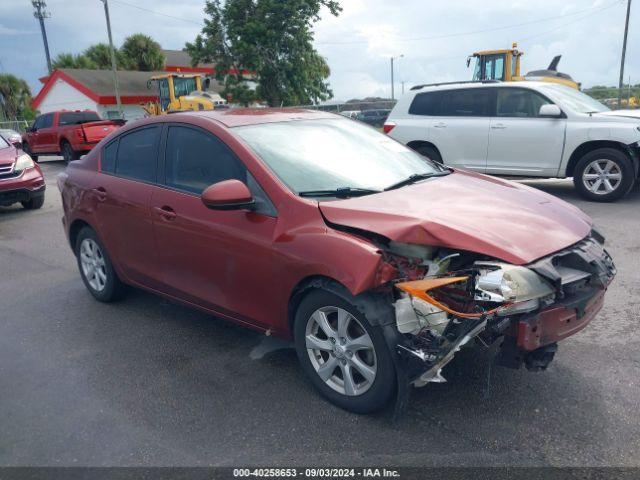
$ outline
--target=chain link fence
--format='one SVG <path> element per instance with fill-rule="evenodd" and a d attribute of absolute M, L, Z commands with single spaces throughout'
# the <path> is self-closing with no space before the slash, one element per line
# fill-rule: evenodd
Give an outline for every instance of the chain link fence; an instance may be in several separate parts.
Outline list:
<path fill-rule="evenodd" d="M 29 126 L 30 126 L 30 122 L 26 120 L 10 120 L 8 121 L 0 121 L 0 129 L 9 129 L 14 130 L 20 133 L 24 133 Z"/>

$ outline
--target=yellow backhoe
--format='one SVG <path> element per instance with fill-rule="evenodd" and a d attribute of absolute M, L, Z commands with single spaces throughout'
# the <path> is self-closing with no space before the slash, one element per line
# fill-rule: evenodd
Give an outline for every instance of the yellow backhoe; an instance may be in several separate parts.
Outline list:
<path fill-rule="evenodd" d="M 576 89 L 580 89 L 580 84 L 572 79 L 568 74 L 562 73 L 557 71 L 557 67 L 560 60 L 561 56 L 554 57 L 547 69 L 530 71 L 525 76 L 521 75 L 520 59 L 524 52 L 518 50 L 517 43 L 514 43 L 511 49 L 499 50 L 489 50 L 476 52 L 469 56 L 467 60 L 468 67 L 474 57 L 476 59 L 473 76 L 474 81 L 492 80 L 509 81 L 525 81 L 529 80 L 542 81 L 562 84 Z"/>
<path fill-rule="evenodd" d="M 157 100 L 142 105 L 145 111 L 148 116 L 153 116 L 182 111 L 191 111 L 212 110 L 222 102 L 207 92 L 203 90 L 203 76 L 196 74 L 168 73 L 151 77 L 147 83 L 147 88 L 152 89 L 155 83 L 158 95 Z M 204 81 L 205 89 L 210 85 L 207 77 Z"/>

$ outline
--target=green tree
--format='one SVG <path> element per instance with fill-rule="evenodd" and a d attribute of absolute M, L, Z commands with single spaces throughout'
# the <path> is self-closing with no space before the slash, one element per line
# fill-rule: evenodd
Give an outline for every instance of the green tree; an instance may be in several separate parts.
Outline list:
<path fill-rule="evenodd" d="M 0 115 L 6 119 L 33 119 L 33 112 L 30 106 L 32 97 L 30 89 L 27 83 L 22 79 L 10 74 L 0 74 Z"/>
<path fill-rule="evenodd" d="M 98 66 L 89 58 L 86 55 L 82 54 L 75 55 L 70 53 L 61 53 L 53 60 L 52 65 L 53 69 L 64 68 L 89 69 L 98 69 Z"/>
<path fill-rule="evenodd" d="M 83 55 L 96 65 L 97 69 L 111 69 L 111 57 L 109 44 L 99 43 L 89 47 L 84 51 Z M 115 51 L 116 63 L 119 69 L 123 68 L 124 60 L 120 51 L 116 47 Z"/>
<path fill-rule="evenodd" d="M 185 49 L 191 56 L 194 66 L 202 62 L 210 62 L 216 64 L 216 78 L 224 84 L 223 95 L 231 96 L 232 102 L 246 104 L 256 100 L 264 100 L 271 106 L 315 103 L 333 97 L 327 81 L 330 71 L 326 62 L 313 47 L 312 25 L 320 18 L 320 10 L 324 5 L 334 17 L 340 14 L 341 8 L 337 0 L 225 0 L 207 0 L 205 6 L 205 26 L 193 43 L 187 43 Z M 258 83 L 255 91 L 246 86 L 248 81 Z"/>
<path fill-rule="evenodd" d="M 130 36 L 125 39 L 120 50 L 124 68 L 130 70 L 151 71 L 164 69 L 165 58 L 162 52 L 160 45 L 150 37 L 146 35 L 138 33 Z"/>

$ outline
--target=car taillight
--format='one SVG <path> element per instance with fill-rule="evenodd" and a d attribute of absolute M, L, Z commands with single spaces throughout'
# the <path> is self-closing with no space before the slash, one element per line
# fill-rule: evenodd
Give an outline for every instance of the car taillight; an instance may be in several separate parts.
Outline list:
<path fill-rule="evenodd" d="M 396 125 L 396 123 L 394 122 L 385 122 L 383 126 L 383 130 L 385 134 L 388 134 Z"/>

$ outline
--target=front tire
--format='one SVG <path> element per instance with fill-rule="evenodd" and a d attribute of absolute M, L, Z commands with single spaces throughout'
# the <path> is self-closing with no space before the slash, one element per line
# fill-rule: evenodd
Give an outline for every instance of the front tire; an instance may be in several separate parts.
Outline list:
<path fill-rule="evenodd" d="M 65 162 L 65 163 L 69 164 L 68 163 L 79 158 L 78 152 L 74 150 L 69 142 L 65 141 L 61 145 L 61 153 Z"/>
<path fill-rule="evenodd" d="M 89 291 L 98 301 L 105 302 L 111 302 L 121 298 L 124 292 L 124 285 L 120 280 L 117 275 L 107 252 L 94 230 L 88 227 L 84 227 L 79 233 L 76 242 L 75 251 L 82 280 Z"/>
<path fill-rule="evenodd" d="M 612 202 L 624 196 L 632 188 L 634 181 L 634 171 L 632 163 L 628 156 L 618 150 L 610 148 L 600 148 L 585 154 L 576 165 L 573 179 L 575 187 L 582 196 L 589 200 L 600 202 Z"/>
<path fill-rule="evenodd" d="M 22 202 L 21 203 L 23 207 L 24 208 L 28 210 L 34 210 L 39 209 L 43 206 L 44 202 L 44 195 L 40 195 L 42 196 L 35 197 L 30 199 L 30 200 Z"/>
<path fill-rule="evenodd" d="M 396 389 L 396 374 L 391 355 L 380 328 L 372 326 L 358 309 L 342 297 L 325 290 L 313 290 L 302 300 L 296 313 L 294 331 L 296 350 L 301 365 L 307 376 L 323 396 L 336 405 L 353 413 L 366 414 L 380 410 L 388 404 Z"/>

